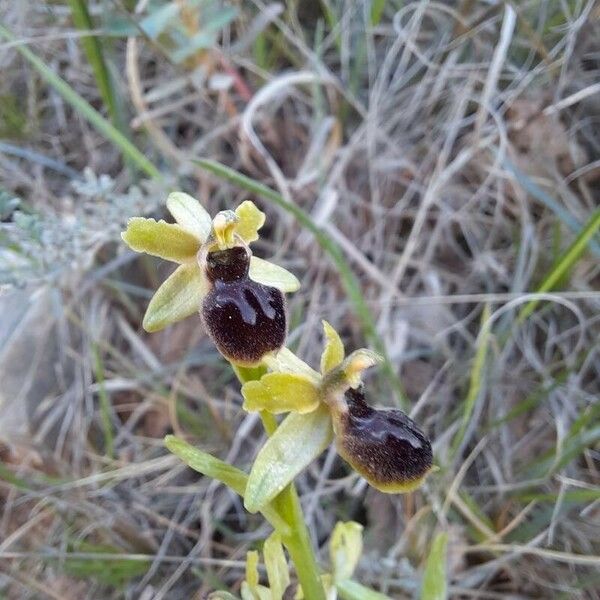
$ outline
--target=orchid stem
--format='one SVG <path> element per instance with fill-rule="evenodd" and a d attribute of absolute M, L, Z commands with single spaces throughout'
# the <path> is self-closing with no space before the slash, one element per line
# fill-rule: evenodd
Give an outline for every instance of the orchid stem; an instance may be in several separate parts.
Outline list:
<path fill-rule="evenodd" d="M 280 532 L 283 544 L 286 548 L 295 567 L 296 573 L 303 592 L 304 598 L 312 600 L 326 600 L 325 592 L 321 580 L 317 561 L 312 546 L 309 533 L 300 502 L 294 483 L 290 483 L 273 502 L 282 518 L 289 527 L 289 532 Z M 260 379 L 263 373 L 260 369 L 249 369 L 232 365 L 234 372 L 242 384 L 248 381 Z M 261 410 L 260 416 L 265 430 L 270 437 L 277 428 L 277 421 L 273 414 Z"/>

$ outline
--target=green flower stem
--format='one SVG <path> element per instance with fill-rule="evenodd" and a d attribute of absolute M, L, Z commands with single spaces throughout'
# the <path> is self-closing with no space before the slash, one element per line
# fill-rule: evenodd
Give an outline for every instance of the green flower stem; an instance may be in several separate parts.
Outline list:
<path fill-rule="evenodd" d="M 274 501 L 275 506 L 283 519 L 289 526 L 289 533 L 281 532 L 282 541 L 287 549 L 295 568 L 305 598 L 312 600 L 326 600 L 325 592 L 320 577 L 318 565 L 313 551 L 309 533 L 298 496 L 293 482 L 285 488 Z M 231 366 L 242 384 L 254 380 L 258 380 L 267 369 L 261 368 L 250 369 L 233 365 Z M 263 410 L 260 414 L 266 433 L 270 435 L 277 429 L 277 422 L 274 415 Z"/>

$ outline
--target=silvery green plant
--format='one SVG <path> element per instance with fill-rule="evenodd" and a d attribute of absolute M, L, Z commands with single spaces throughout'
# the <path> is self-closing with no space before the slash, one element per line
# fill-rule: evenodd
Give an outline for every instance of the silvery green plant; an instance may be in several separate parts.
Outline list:
<path fill-rule="evenodd" d="M 257 454 L 249 475 L 171 435 L 164 440 L 167 448 L 198 472 L 224 483 L 243 498 L 245 508 L 252 513 L 260 512 L 275 530 L 265 542 L 263 552 L 269 587 L 260 584 L 257 569 L 258 553 L 248 552 L 246 579 L 241 590 L 243 600 L 281 600 L 291 582 L 284 547 L 293 563 L 298 581 L 296 597 L 311 600 L 330 600 L 339 594 L 344 598 L 384 598 L 380 594 L 366 588 L 351 579 L 362 548 L 361 526 L 355 523 L 338 523 L 330 541 L 331 573 L 322 573 L 316 561 L 293 480 L 333 442 L 340 456 L 376 489 L 388 493 L 404 493 L 418 488 L 432 468 L 432 452 L 430 442 L 411 419 L 399 410 L 376 410 L 369 405 L 362 380 L 363 371 L 379 363 L 379 355 L 364 348 L 347 353 L 337 332 L 324 320 L 324 348 L 318 370 L 311 367 L 285 347 L 287 324 L 285 296 L 301 287 L 297 278 L 287 270 L 253 255 L 250 246 L 258 237 L 266 216 L 250 201 L 243 202 L 234 210 L 220 211 L 213 219 L 196 199 L 177 191 L 167 199 L 167 207 L 176 223 L 137 217 L 130 219 L 122 239 L 132 248 L 179 264 L 151 298 L 142 325 L 149 333 L 160 330 L 175 322 L 199 313 L 204 327 L 221 354 L 230 362 L 242 385 L 243 410 L 259 413 L 269 438 Z M 228 593 L 216 592 L 212 598 L 235 598 Z M 280 422 L 276 417 L 287 414 Z"/>

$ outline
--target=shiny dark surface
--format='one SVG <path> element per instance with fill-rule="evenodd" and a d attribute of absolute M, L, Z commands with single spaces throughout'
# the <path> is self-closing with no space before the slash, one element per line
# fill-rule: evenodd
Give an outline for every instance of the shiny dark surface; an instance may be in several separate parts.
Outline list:
<path fill-rule="evenodd" d="M 287 329 L 284 295 L 280 290 L 255 282 L 248 277 L 249 255 L 245 248 L 233 248 L 228 250 L 209 253 L 206 265 L 207 275 L 213 286 L 203 301 L 201 312 L 206 328 L 221 353 L 230 360 L 236 363 L 248 366 L 258 364 L 266 353 L 277 350 L 284 345 Z"/>
<path fill-rule="evenodd" d="M 349 410 L 341 416 L 336 428 L 336 441 L 339 453 L 360 473 L 375 486 L 388 491 L 393 491 L 423 478 L 432 467 L 432 451 L 430 442 L 414 422 L 400 410 L 376 410 L 366 404 L 363 389 L 357 390 L 348 390 L 344 396 Z"/>
<path fill-rule="evenodd" d="M 206 273 L 209 281 L 214 282 L 218 281 L 229 282 L 240 280 L 248 277 L 250 261 L 250 253 L 245 247 L 235 247 L 230 249 L 214 251 L 209 253 L 206 258 Z"/>

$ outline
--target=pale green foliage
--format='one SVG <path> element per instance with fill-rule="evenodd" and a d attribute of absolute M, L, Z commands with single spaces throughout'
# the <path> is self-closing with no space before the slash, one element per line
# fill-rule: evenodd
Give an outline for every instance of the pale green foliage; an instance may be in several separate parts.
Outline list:
<path fill-rule="evenodd" d="M 289 570 L 279 533 L 275 532 L 268 537 L 264 544 L 263 550 L 264 558 L 272 600 L 281 600 L 285 591 L 290 584 Z"/>
<path fill-rule="evenodd" d="M 206 293 L 207 283 L 202 274 L 195 263 L 187 263 L 179 266 L 155 293 L 149 304 L 143 319 L 143 326 L 146 331 L 151 332 L 158 331 L 169 325 L 185 318 L 198 311 L 200 300 Z"/>
<path fill-rule="evenodd" d="M 250 262 L 249 277 L 253 280 L 268 286 L 277 288 L 286 293 L 291 293 L 297 291 L 300 287 L 300 282 L 294 275 L 285 269 L 275 264 L 252 255 Z"/>
<path fill-rule="evenodd" d="M 193 235 L 202 243 L 206 242 L 210 234 L 212 226 L 212 221 L 210 215 L 195 198 L 183 192 L 173 192 L 168 196 L 166 204 L 169 211 L 179 226 L 187 232 Z"/>
<path fill-rule="evenodd" d="M 436 535 L 434 540 L 428 557 L 423 577 L 421 592 L 421 600 L 445 600 L 447 597 L 446 554 L 448 538 L 447 533 L 443 532 Z"/>
<path fill-rule="evenodd" d="M 351 577 L 357 565 L 362 553 L 362 525 L 355 522 L 338 522 L 335 527 L 331 536 L 329 544 L 330 548 L 330 558 L 333 571 L 334 581 L 342 581 Z"/>
<path fill-rule="evenodd" d="M 262 448 L 257 456 L 250 473 L 244 503 L 248 512 L 257 512 L 276 496 L 331 443 L 333 437 L 330 416 L 327 408 L 321 405 L 318 409 L 305 415 L 294 413 L 289 414 Z"/>

